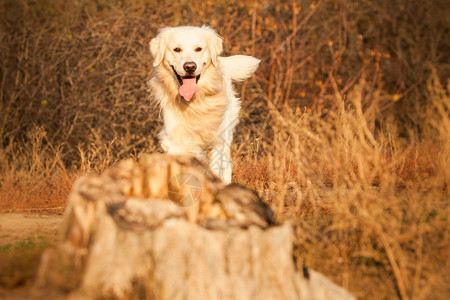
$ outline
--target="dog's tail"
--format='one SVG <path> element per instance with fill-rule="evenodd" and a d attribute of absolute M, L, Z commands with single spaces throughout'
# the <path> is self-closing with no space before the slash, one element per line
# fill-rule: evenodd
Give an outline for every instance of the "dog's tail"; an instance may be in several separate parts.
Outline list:
<path fill-rule="evenodd" d="M 236 81 L 242 81 L 248 78 L 255 72 L 258 67 L 261 60 L 255 58 L 251 56 L 239 55 L 234 55 L 236 56 L 222 57 L 218 58 L 223 72 L 233 80 Z"/>

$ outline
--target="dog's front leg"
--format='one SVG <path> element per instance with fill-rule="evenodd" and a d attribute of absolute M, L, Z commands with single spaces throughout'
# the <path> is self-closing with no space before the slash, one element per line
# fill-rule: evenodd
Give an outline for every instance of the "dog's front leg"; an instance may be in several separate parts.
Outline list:
<path fill-rule="evenodd" d="M 223 144 L 220 144 L 215 146 L 211 152 L 210 157 L 210 166 L 214 173 L 220 177 L 226 184 L 231 183 L 232 173 L 231 163 L 230 148 Z"/>

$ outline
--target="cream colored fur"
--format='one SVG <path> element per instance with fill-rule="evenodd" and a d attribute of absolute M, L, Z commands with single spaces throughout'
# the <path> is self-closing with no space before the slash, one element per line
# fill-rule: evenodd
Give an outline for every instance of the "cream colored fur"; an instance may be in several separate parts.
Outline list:
<path fill-rule="evenodd" d="M 236 95 L 231 82 L 244 80 L 252 75 L 259 65 L 260 60 L 250 56 L 239 55 L 227 57 L 220 57 L 222 50 L 222 40 L 213 29 L 206 27 L 181 26 L 164 28 L 150 43 L 150 49 L 154 59 L 155 72 L 150 82 L 152 96 L 161 108 L 164 122 L 162 130 L 159 135 L 162 148 L 167 152 L 173 154 L 190 154 L 210 163 L 212 170 L 226 182 L 231 182 L 231 168 L 230 149 L 234 129 L 237 123 L 240 109 L 240 99 Z M 191 100 L 187 101 L 177 93 L 180 85 L 174 70 L 181 76 L 187 75 L 182 66 L 187 62 L 195 62 L 197 67 L 194 76 L 200 75 L 197 84 L 200 89 Z"/>

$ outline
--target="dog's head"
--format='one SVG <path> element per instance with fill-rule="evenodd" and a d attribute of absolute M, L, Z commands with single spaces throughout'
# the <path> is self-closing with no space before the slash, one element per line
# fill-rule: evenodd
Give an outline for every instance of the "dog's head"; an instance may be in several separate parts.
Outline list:
<path fill-rule="evenodd" d="M 172 72 L 174 77 L 180 85 L 179 94 L 189 101 L 199 89 L 197 83 L 203 72 L 210 64 L 216 66 L 218 61 L 218 57 L 222 51 L 222 40 L 213 29 L 205 26 L 201 27 L 185 26 L 180 27 L 170 27 L 162 29 L 159 33 L 150 43 L 150 50 L 154 58 L 154 67 L 162 65 L 168 70 Z"/>

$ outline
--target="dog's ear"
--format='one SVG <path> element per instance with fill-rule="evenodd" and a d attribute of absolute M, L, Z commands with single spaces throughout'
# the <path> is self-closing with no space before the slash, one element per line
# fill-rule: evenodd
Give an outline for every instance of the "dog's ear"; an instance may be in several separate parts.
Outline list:
<path fill-rule="evenodd" d="M 222 53 L 223 47 L 223 43 L 222 39 L 216 32 L 216 31 L 211 28 L 206 26 L 202 26 L 202 30 L 203 29 L 207 31 L 209 36 L 208 39 L 208 48 L 212 63 L 216 67 L 218 63 L 218 56 Z"/>
<path fill-rule="evenodd" d="M 160 31 L 158 35 L 150 41 L 150 51 L 154 58 L 153 66 L 156 67 L 161 64 L 162 60 L 163 60 L 166 48 L 167 38 L 167 36 L 169 28 L 165 28 Z"/>

